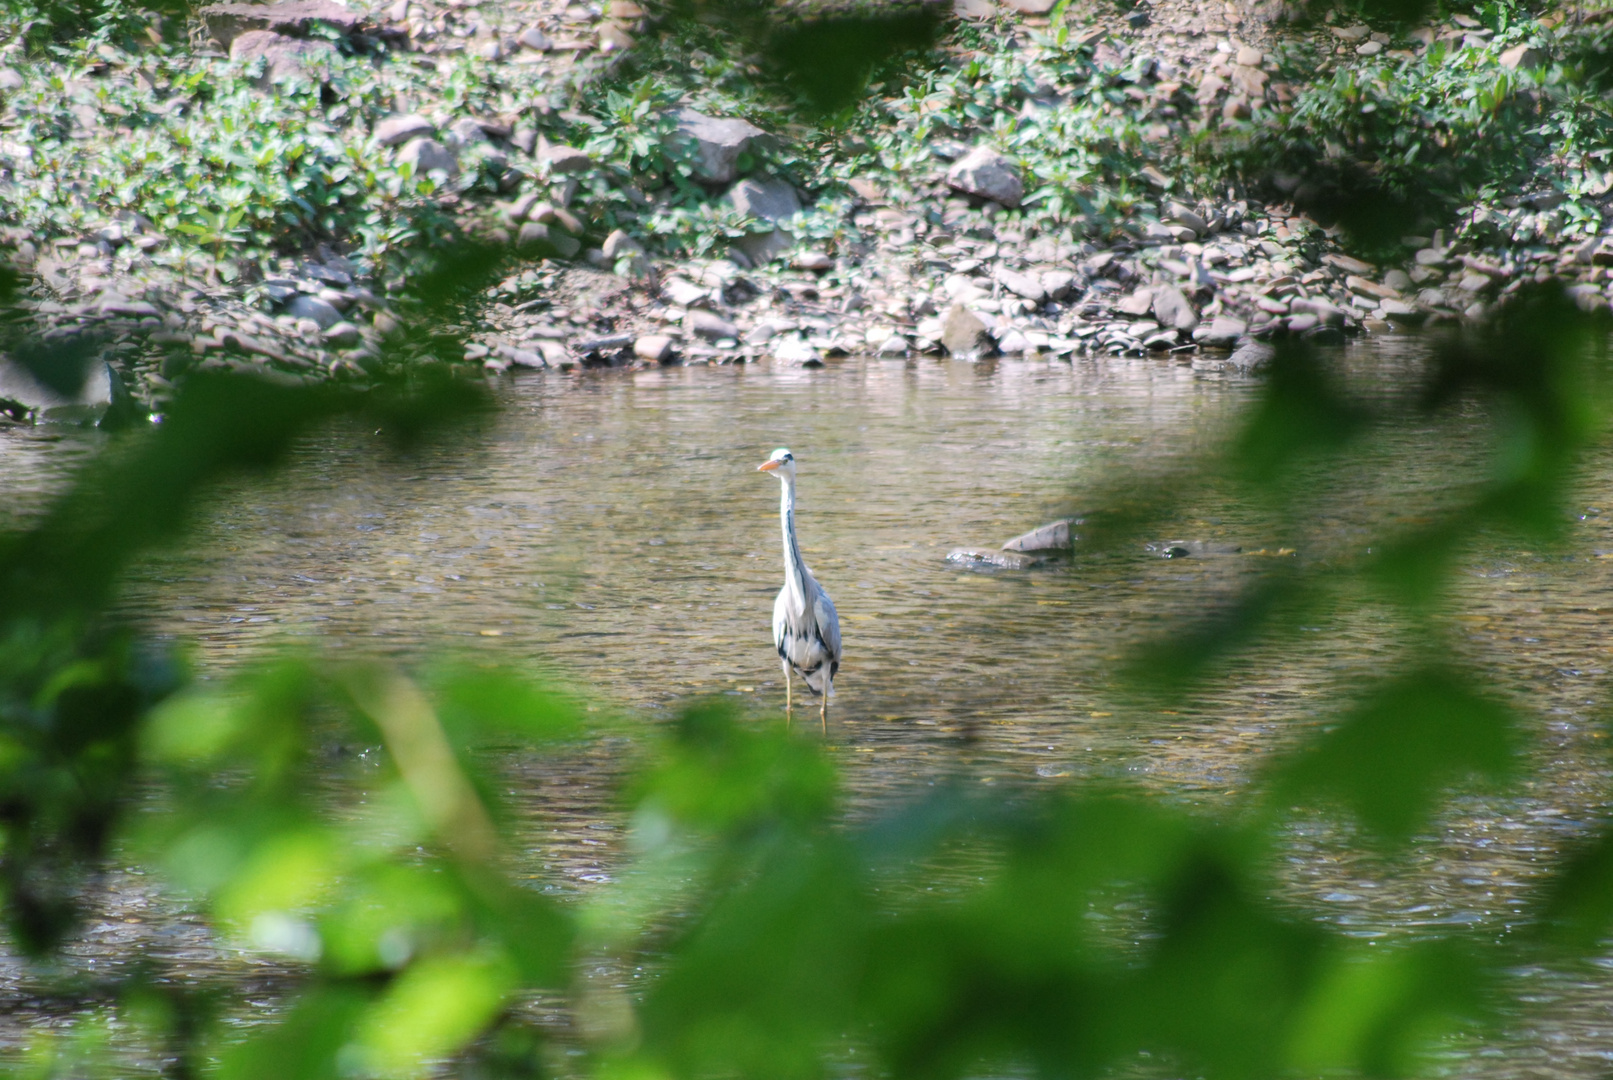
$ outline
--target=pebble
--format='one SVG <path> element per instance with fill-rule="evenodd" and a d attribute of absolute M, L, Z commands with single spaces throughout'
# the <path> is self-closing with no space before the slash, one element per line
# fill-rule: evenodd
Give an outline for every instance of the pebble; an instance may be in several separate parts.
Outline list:
<path fill-rule="evenodd" d="M 313 295 L 299 293 L 286 304 L 287 313 L 298 319 L 309 319 L 322 331 L 330 329 L 342 321 L 341 313 L 331 304 L 325 300 Z"/>
<path fill-rule="evenodd" d="M 674 343 L 671 336 L 663 334 L 642 335 L 636 339 L 633 346 L 635 355 L 641 359 L 655 363 L 663 363 L 670 358 Z"/>
<path fill-rule="evenodd" d="M 686 331 L 694 336 L 710 341 L 739 338 L 739 331 L 735 324 L 710 311 L 696 308 L 688 311 L 684 325 Z"/>

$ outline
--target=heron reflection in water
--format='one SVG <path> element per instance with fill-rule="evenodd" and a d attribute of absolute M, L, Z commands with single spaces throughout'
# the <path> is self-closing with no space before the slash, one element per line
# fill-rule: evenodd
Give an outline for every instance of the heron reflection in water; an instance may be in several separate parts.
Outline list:
<path fill-rule="evenodd" d="M 801 559 L 794 519 L 796 463 L 789 449 L 776 449 L 759 470 L 772 472 L 782 484 L 780 514 L 783 535 L 785 584 L 775 600 L 773 619 L 773 637 L 786 679 L 787 724 L 793 707 L 792 676 L 800 676 L 814 696 L 820 696 L 820 720 L 827 735 L 827 707 L 842 654 L 841 636 L 837 613 L 829 596 Z"/>

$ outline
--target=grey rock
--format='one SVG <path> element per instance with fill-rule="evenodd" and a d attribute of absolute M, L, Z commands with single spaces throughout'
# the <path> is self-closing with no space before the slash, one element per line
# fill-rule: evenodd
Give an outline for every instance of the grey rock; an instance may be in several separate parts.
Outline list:
<path fill-rule="evenodd" d="M 1240 320 L 1225 316 L 1217 316 L 1209 324 L 1199 326 L 1193 333 L 1194 341 L 1206 347 L 1231 349 L 1248 330 L 1247 324 Z"/>
<path fill-rule="evenodd" d="M 947 312 L 942 330 L 942 344 L 949 354 L 961 359 L 974 360 L 993 351 L 993 341 L 985 323 L 967 308 L 961 305 L 955 305 Z"/>
<path fill-rule="evenodd" d="M 737 327 L 731 322 L 712 312 L 702 309 L 690 309 L 684 321 L 685 330 L 696 337 L 711 341 L 726 339 L 738 339 L 740 335 Z"/>
<path fill-rule="evenodd" d="M 260 59 L 265 60 L 265 75 L 270 82 L 280 82 L 293 78 L 306 78 L 322 82 L 329 81 L 331 67 L 338 57 L 336 49 L 327 41 L 301 39 L 263 30 L 253 30 L 236 35 L 230 46 L 230 58 L 244 63 Z"/>
<path fill-rule="evenodd" d="M 1415 291 L 1414 283 L 1407 273 L 1399 269 L 1392 269 L 1383 274 L 1383 284 L 1401 293 L 1411 293 Z"/>
<path fill-rule="evenodd" d="M 333 347 L 344 348 L 351 348 L 361 344 L 362 336 L 358 327 L 350 322 L 342 320 L 324 329 L 322 337 L 325 342 Z"/>
<path fill-rule="evenodd" d="M 1041 283 L 1048 297 L 1053 300 L 1062 300 L 1068 297 L 1075 288 L 1077 280 L 1076 275 L 1067 271 L 1052 270 L 1042 272 L 1041 277 Z"/>
<path fill-rule="evenodd" d="M 330 303 L 316 296 L 300 293 L 290 300 L 286 307 L 286 312 L 298 319 L 306 318 L 315 322 L 322 331 L 327 330 L 342 321 L 341 313 Z"/>
<path fill-rule="evenodd" d="M 1380 315 L 1388 321 L 1399 325 L 1418 326 L 1427 320 L 1429 313 L 1413 304 L 1397 300 L 1385 300 L 1380 303 L 1378 310 Z"/>
<path fill-rule="evenodd" d="M 623 258 L 630 258 L 636 262 L 644 259 L 646 254 L 643 248 L 622 229 L 615 229 L 607 236 L 601 247 L 602 254 L 613 264 Z"/>
<path fill-rule="evenodd" d="M 239 35 L 256 29 L 296 37 L 305 37 L 314 26 L 325 26 L 344 36 L 352 32 L 359 24 L 359 14 L 331 0 L 285 0 L 274 4 L 240 3 L 223 3 L 204 6 L 198 12 L 210 35 L 222 46 L 228 48 Z"/>
<path fill-rule="evenodd" d="M 1047 293 L 1040 279 L 999 266 L 995 273 L 997 281 L 1010 292 L 1038 304 L 1045 302 Z"/>
<path fill-rule="evenodd" d="M 513 130 L 509 140 L 510 144 L 526 154 L 531 154 L 535 149 L 538 137 L 536 132 L 531 128 L 521 127 Z"/>
<path fill-rule="evenodd" d="M 1198 323 L 1198 318 L 1190 302 L 1180 290 L 1172 286 L 1161 286 L 1155 290 L 1152 303 L 1152 310 L 1156 318 L 1162 326 L 1182 331 L 1192 331 Z"/>
<path fill-rule="evenodd" d="M 692 149 L 694 178 L 710 184 L 728 184 L 736 178 L 738 157 L 748 149 L 754 140 L 767 137 L 765 132 L 746 121 L 739 119 L 713 117 L 685 108 L 675 114 L 678 136 Z"/>
<path fill-rule="evenodd" d="M 540 28 L 536 26 L 531 26 L 521 32 L 517 38 L 518 43 L 525 48 L 536 51 L 548 51 L 551 47 L 551 42 Z"/>
<path fill-rule="evenodd" d="M 398 162 L 411 164 L 416 177 L 438 171 L 443 172 L 452 178 L 460 173 L 457 159 L 452 151 L 434 139 L 418 137 L 407 142 L 398 153 Z"/>
<path fill-rule="evenodd" d="M 947 170 L 946 183 L 954 189 L 981 198 L 988 199 L 1010 208 L 1018 206 L 1024 194 L 1023 182 L 1018 168 L 1005 156 L 988 147 L 981 146 L 972 150 Z"/>
<path fill-rule="evenodd" d="M 445 141 L 458 150 L 481 143 L 487 142 L 487 137 L 480 124 L 472 118 L 466 117 L 453 121 L 445 134 Z"/>
<path fill-rule="evenodd" d="M 1241 346 L 1232 353 L 1227 362 L 1233 367 L 1250 372 L 1260 371 L 1269 366 L 1275 357 L 1275 348 L 1262 342 L 1250 341 Z"/>
<path fill-rule="evenodd" d="M 582 150 L 562 144 L 551 144 L 544 138 L 540 137 L 538 142 L 537 157 L 539 162 L 547 167 L 551 174 L 566 174 L 584 171 L 593 167 L 593 160 Z"/>
<path fill-rule="evenodd" d="M 1076 537 L 1071 527 L 1081 524 L 1079 518 L 1066 518 L 1051 522 L 1007 541 L 1002 546 L 1002 550 L 1025 553 L 1073 549 Z"/>
<path fill-rule="evenodd" d="M 1328 325 L 1342 327 L 1347 319 L 1344 310 L 1327 301 L 1313 298 L 1294 298 L 1290 303 L 1290 311 L 1295 314 L 1307 314 L 1315 316 L 1319 322 Z"/>
<path fill-rule="evenodd" d="M 794 243 L 793 235 L 785 229 L 777 229 L 766 233 L 752 234 L 741 238 L 734 242 L 734 247 L 751 266 L 763 266 L 781 257 L 790 251 Z"/>
<path fill-rule="evenodd" d="M 1289 333 L 1301 334 L 1314 329 L 1323 324 L 1316 314 L 1308 312 L 1301 312 L 1288 316 L 1284 321 L 1284 325 Z"/>
<path fill-rule="evenodd" d="M 1040 564 L 1042 560 L 1031 555 L 1003 552 L 986 551 L 975 549 L 955 549 L 946 556 L 946 561 L 969 569 L 994 569 L 1023 570 L 1032 568 Z"/>
<path fill-rule="evenodd" d="M 905 357 L 909 350 L 909 345 L 905 337 L 900 334 L 892 334 L 881 343 L 877 351 L 881 357 Z"/>
<path fill-rule="evenodd" d="M 0 91 L 10 91 L 23 88 L 25 81 L 20 73 L 9 67 L 0 67 Z"/>
<path fill-rule="evenodd" d="M 726 195 L 724 200 L 735 210 L 744 216 L 775 224 L 785 221 L 801 212 L 802 207 L 794 188 L 786 181 L 775 179 L 764 181 L 745 179 L 733 185 Z"/>
<path fill-rule="evenodd" d="M 738 213 L 761 222 L 777 224 L 788 220 L 801 211 L 801 204 L 793 187 L 785 181 L 774 179 L 763 181 L 745 179 L 734 184 L 724 198 Z M 794 243 L 793 234 L 780 227 L 764 230 L 758 230 L 737 241 L 736 245 L 755 266 L 762 266 L 789 251 Z"/>
<path fill-rule="evenodd" d="M 652 334 L 639 337 L 633 344 L 635 356 L 654 363 L 663 363 L 670 357 L 674 344 L 671 336 L 662 334 Z"/>
<path fill-rule="evenodd" d="M 1175 540 L 1148 543 L 1144 545 L 1144 550 L 1164 558 L 1175 559 L 1179 558 L 1236 555 L 1242 552 L 1242 546 L 1223 542 L 1195 540 Z"/>
<path fill-rule="evenodd" d="M 792 266 L 796 269 L 816 273 L 824 273 L 834 268 L 835 260 L 825 252 L 813 250 L 798 253 L 792 260 Z"/>
<path fill-rule="evenodd" d="M 775 361 L 790 365 L 806 367 L 822 367 L 822 357 L 812 345 L 799 335 L 790 334 L 777 338 L 772 350 L 772 356 Z"/>
<path fill-rule="evenodd" d="M 1009 329 L 997 336 L 997 350 L 1004 355 L 1020 355 L 1030 350 L 1031 346 L 1028 338 L 1021 332 L 1015 329 Z"/>
<path fill-rule="evenodd" d="M 517 239 L 517 246 L 525 254 L 540 257 L 555 257 L 570 258 L 575 256 L 581 248 L 580 241 L 558 229 L 542 223 L 529 221 L 521 226 Z"/>

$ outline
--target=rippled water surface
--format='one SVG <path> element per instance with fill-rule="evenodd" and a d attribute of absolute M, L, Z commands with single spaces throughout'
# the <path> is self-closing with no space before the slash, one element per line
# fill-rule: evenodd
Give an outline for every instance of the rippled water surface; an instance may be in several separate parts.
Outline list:
<path fill-rule="evenodd" d="M 820 371 L 696 367 L 510 382 L 498 419 L 408 460 L 391 455 L 375 434 L 341 426 L 309 440 L 285 474 L 222 492 L 200 514 L 192 544 L 141 564 L 122 605 L 156 631 L 189 641 L 205 678 L 293 642 L 336 655 L 414 655 L 448 646 L 505 661 L 536 664 L 650 725 L 695 695 L 728 695 L 757 714 L 783 709 L 783 684 L 768 634 L 772 599 L 782 579 L 776 481 L 754 470 L 775 446 L 789 445 L 800 463 L 798 519 L 805 558 L 838 603 L 846 647 L 828 736 L 845 769 L 853 813 L 868 813 L 952 774 L 979 784 L 1036 784 L 1128 773 L 1167 798 L 1214 802 L 1235 794 L 1268 755 L 1320 720 L 1327 695 L 1429 643 L 1374 602 L 1264 644 L 1224 682 L 1175 712 L 1124 699 L 1111 675 L 1127 644 L 1203 606 L 1275 560 L 1351 553 L 1419 505 L 1408 493 L 1460 491 L 1482 460 L 1473 417 L 1454 416 L 1373 447 L 1315 486 L 1311 525 L 1295 528 L 1216 488 L 1121 551 L 1022 572 L 971 572 L 944 558 L 954 547 L 990 548 L 1107 490 L 1147 491 L 1164 462 L 1206 462 L 1255 383 L 1160 360 L 982 366 L 849 360 Z M 1597 460 L 1576 500 L 1577 522 L 1562 550 L 1530 553 L 1477 537 L 1461 566 L 1455 636 L 1437 644 L 1482 662 L 1540 718 L 1537 778 L 1509 799 L 1462 799 L 1431 840 L 1396 865 L 1366 863 L 1319 829 L 1295 834 L 1288 888 L 1355 933 L 1384 937 L 1415 927 L 1480 924 L 1502 937 L 1543 861 L 1602 814 L 1609 777 L 1601 743 L 1613 534 L 1603 523 L 1613 461 Z M 561 763 L 510 761 L 513 788 L 524 795 L 531 867 L 581 891 L 618 865 L 610 754 L 598 751 Z M 1613 980 L 1541 972 L 1507 1042 L 1464 1059 L 1459 1070 L 1509 1076 L 1603 1074 L 1613 1056 Z M 249 960 L 222 953 L 196 922 L 152 913 L 136 880 L 113 888 L 106 918 L 74 951 L 74 963 L 108 962 L 108 948 L 133 937 L 188 963 L 237 969 Z M 30 514 L 87 446 L 76 437 L 0 431 L 0 485 L 15 493 L 0 518 Z M 1393 387 L 1413 355 L 1407 348 L 1361 348 L 1346 361 L 1363 386 Z M 1197 539 L 1241 552 L 1166 561 L 1144 547 L 1146 540 Z M 27 982 L 17 963 L 0 962 L 0 994 Z"/>

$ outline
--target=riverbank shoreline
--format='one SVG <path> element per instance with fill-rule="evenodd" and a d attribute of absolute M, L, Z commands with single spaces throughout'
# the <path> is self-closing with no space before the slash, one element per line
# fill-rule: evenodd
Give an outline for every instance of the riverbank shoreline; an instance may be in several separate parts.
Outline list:
<path fill-rule="evenodd" d="M 1 54 L 6 250 L 26 281 L 22 310 L 45 343 L 107 360 L 107 373 L 75 398 L 9 363 L 0 372 L 0 402 L 14 421 L 126 400 L 156 414 L 191 371 L 236 368 L 287 381 L 362 380 L 397 363 L 424 257 L 462 241 L 505 253 L 492 285 L 454 308 L 430 355 L 488 370 L 772 361 L 810 367 L 836 355 L 1069 357 L 1190 353 L 1196 365 L 1258 368 L 1283 334 L 1325 343 L 1477 318 L 1530 282 L 1563 281 L 1584 308 L 1607 306 L 1613 238 L 1601 234 L 1613 174 L 1599 173 L 1601 128 L 1581 118 L 1574 146 L 1543 139 L 1507 176 L 1519 189 L 1480 188 L 1473 203 L 1436 212 L 1382 187 L 1415 232 L 1365 237 L 1333 165 L 1372 150 L 1385 176 L 1393 163 L 1360 135 L 1296 174 L 1284 162 L 1336 96 L 1359 118 L 1381 110 L 1372 79 L 1495 85 L 1478 125 L 1546 114 L 1552 89 L 1574 74 L 1569 36 L 1600 32 L 1547 13 L 1486 24 L 1468 15 L 1381 30 L 1338 16 L 1301 24 L 1269 6 L 1150 4 L 1123 11 L 960 1 L 926 61 L 880 78 L 851 117 L 816 125 L 755 85 L 744 64 L 695 48 L 675 70 L 676 45 L 702 44 L 625 0 L 603 10 L 539 2 L 494 9 L 408 0 L 369 10 L 306 0 L 291 5 L 212 5 L 187 21 L 150 19 L 143 48 L 106 31 L 43 55 L 16 36 Z M 1239 153 L 1286 130 L 1258 170 Z M 1452 144 L 1461 126 L 1442 114 L 1430 129 Z"/>

